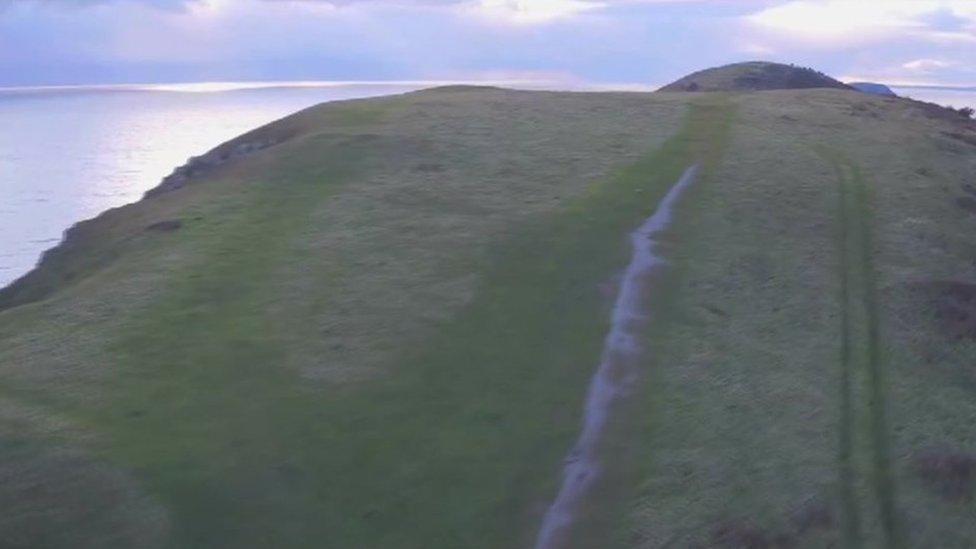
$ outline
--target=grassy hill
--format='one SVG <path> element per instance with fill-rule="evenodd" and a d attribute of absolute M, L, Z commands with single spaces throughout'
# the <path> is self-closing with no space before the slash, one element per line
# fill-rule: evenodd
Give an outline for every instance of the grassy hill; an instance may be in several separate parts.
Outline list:
<path fill-rule="evenodd" d="M 695 91 L 708 92 L 725 91 L 729 92 L 788 89 L 832 88 L 843 89 L 851 89 L 847 85 L 813 69 L 771 62 L 754 61 L 738 63 L 711 68 L 695 72 L 661 88 L 659 91 L 675 92 L 680 91 Z"/>
<path fill-rule="evenodd" d="M 976 128 L 954 113 L 903 100 L 838 89 L 788 90 L 759 94 L 557 93 L 456 87 L 316 106 L 237 139 L 185 167 L 146 199 L 78 225 L 34 273 L 0 294 L 0 497 L 0 534 L 6 547 L 498 548 L 531 546 L 579 424 L 586 387 L 599 357 L 616 277 L 630 255 L 627 238 L 689 164 L 701 165 L 699 178 L 680 202 L 662 248 L 671 268 L 658 280 L 639 390 L 620 406 L 605 442 L 606 468 L 574 533 L 577 547 L 972 546 L 976 541 L 976 369 L 976 245 L 971 237 L 976 221 Z"/>
<path fill-rule="evenodd" d="M 883 84 L 871 82 L 851 82 L 847 84 L 858 91 L 892 97 L 898 96 L 889 87 Z"/>

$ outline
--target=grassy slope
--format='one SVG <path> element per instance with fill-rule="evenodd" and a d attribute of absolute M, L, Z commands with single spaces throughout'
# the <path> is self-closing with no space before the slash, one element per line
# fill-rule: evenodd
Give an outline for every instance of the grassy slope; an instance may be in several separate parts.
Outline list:
<path fill-rule="evenodd" d="M 653 151 L 678 128 L 685 109 L 681 100 L 630 95 L 605 96 L 532 94 L 486 90 L 437 92 L 323 107 L 304 116 L 319 116 L 318 130 L 230 166 L 199 183 L 106 216 L 97 223 L 112 236 L 94 242 L 117 260 L 55 297 L 2 314 L 4 374 L 12 406 L 37 405 L 93 434 L 92 452 L 135 477 L 170 515 L 170 538 L 175 546 L 495 547 L 531 537 L 561 459 L 576 429 L 581 398 L 604 327 L 598 286 L 627 252 L 621 231 L 653 207 L 656 195 L 682 167 L 675 159 L 655 157 L 667 169 L 646 180 L 650 165 L 619 171 Z M 159 218 L 182 218 L 186 226 L 173 234 L 145 233 L 142 228 Z M 566 279 L 555 266 L 586 265 Z"/>
<path fill-rule="evenodd" d="M 639 547 L 703 545 L 758 546 L 777 543 L 821 547 L 845 541 L 869 547 L 891 546 L 890 534 L 905 546 L 969 547 L 976 532 L 962 522 L 975 511 L 971 499 L 946 500 L 937 488 L 920 480 L 916 456 L 930 449 L 973 454 L 974 445 L 971 341 L 951 338 L 934 318 L 934 305 L 912 293 L 911 283 L 928 279 L 973 279 L 973 246 L 968 240 L 974 219 L 953 203 L 975 162 L 971 149 L 945 137 L 943 122 L 929 120 L 907 102 L 860 97 L 838 91 L 783 91 L 742 96 L 729 150 L 712 183 L 691 207 L 699 210 L 695 227 L 685 232 L 689 243 L 676 251 L 682 270 L 673 322 L 663 330 L 651 393 L 648 477 L 632 519 L 632 534 Z M 841 349 L 843 329 L 842 282 L 853 275 L 849 296 L 853 392 L 843 390 Z M 843 239 L 840 203 L 845 205 L 847 223 L 865 227 Z M 845 465 L 850 464 L 850 505 L 843 505 Z M 866 189 L 853 206 L 838 193 Z M 863 305 L 872 283 L 878 293 L 877 306 Z M 849 457 L 843 448 L 844 432 L 850 433 Z M 844 253 L 843 242 L 852 239 L 857 246 Z M 872 325 L 879 329 L 872 356 Z"/>
<path fill-rule="evenodd" d="M 929 302 L 907 285 L 922 279 L 973 279 L 972 217 L 953 203 L 974 163 L 971 147 L 944 135 L 945 123 L 927 118 L 905 102 L 829 90 L 695 98 L 665 94 L 550 94 L 460 88 L 318 107 L 278 124 L 290 140 L 226 165 L 183 189 L 111 213 L 92 223 L 66 269 L 56 265 L 48 281 L 74 269 L 73 282 L 43 301 L 0 312 L 0 474 L 30 470 L 24 483 L 4 483 L 0 497 L 28 510 L 0 520 L 0 530 L 29 547 L 45 532 L 47 546 L 302 547 L 511 547 L 528 545 L 558 479 L 560 462 L 576 434 L 582 398 L 606 329 L 607 289 L 629 253 L 625 237 L 689 163 L 705 162 L 703 178 L 682 201 L 667 250 L 675 269 L 660 282 L 645 392 L 624 405 L 634 419 L 618 423 L 607 449 L 612 468 L 579 530 L 579 546 L 643 546 L 790 542 L 813 547 L 844 540 L 876 547 L 893 533 L 912 545 L 966 546 L 974 541 L 971 500 L 947 499 L 918 476 L 912 456 L 931 447 L 975 452 L 972 342 L 946 338 Z M 850 391 L 842 390 L 842 312 L 850 311 Z M 143 230 L 150 222 L 181 218 L 185 227 L 167 235 Z M 873 280 L 878 304 L 864 302 Z M 849 276 L 848 300 L 837 298 Z"/>

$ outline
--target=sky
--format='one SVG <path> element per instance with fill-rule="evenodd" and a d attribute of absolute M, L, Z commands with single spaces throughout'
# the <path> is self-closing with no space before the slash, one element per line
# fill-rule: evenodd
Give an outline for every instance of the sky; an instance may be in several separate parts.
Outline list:
<path fill-rule="evenodd" d="M 361 81 L 366 80 L 537 80 L 599 84 L 660 85 L 700 68 L 744 60 L 770 60 L 810 66 L 845 80 L 870 80 L 893 84 L 976 86 L 976 0 L 379 0 L 0 0 L 0 86 L 237 81 L 323 80 Z"/>

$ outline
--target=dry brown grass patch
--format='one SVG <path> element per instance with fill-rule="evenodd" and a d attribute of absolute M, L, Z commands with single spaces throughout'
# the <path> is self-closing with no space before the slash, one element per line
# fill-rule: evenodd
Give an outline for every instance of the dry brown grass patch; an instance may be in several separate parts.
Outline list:
<path fill-rule="evenodd" d="M 976 283 L 956 280 L 944 280 L 942 281 L 933 281 L 917 282 L 912 284 L 913 288 L 924 293 L 929 299 L 936 316 L 942 324 L 944 333 L 951 337 L 959 339 L 976 339 Z"/>
<path fill-rule="evenodd" d="M 928 450 L 915 457 L 914 464 L 917 472 L 924 481 L 944 498 L 951 501 L 968 501 L 972 500 L 976 486 L 976 455 L 969 453 L 951 450 Z"/>

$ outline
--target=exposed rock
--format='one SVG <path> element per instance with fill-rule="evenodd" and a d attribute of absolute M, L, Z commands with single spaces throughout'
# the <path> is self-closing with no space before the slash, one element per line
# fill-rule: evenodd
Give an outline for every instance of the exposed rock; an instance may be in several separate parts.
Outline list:
<path fill-rule="evenodd" d="M 259 139 L 255 141 L 232 142 L 226 143 L 201 156 L 192 157 L 183 165 L 178 167 L 157 186 L 146 192 L 144 197 L 149 198 L 181 188 L 187 184 L 191 179 L 210 172 L 229 161 L 268 148 L 280 142 L 270 139 Z"/>

